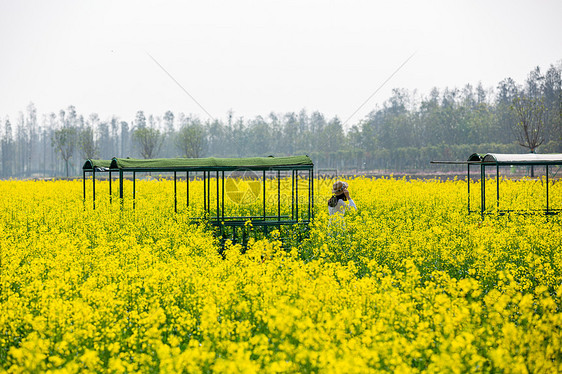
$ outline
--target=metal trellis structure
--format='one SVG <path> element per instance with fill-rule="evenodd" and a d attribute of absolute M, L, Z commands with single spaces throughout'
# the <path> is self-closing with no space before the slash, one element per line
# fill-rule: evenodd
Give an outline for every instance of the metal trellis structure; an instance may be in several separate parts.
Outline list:
<path fill-rule="evenodd" d="M 84 201 L 86 201 L 86 174 L 92 173 L 92 198 L 94 210 L 96 198 L 95 191 L 96 173 L 105 172 L 109 173 L 109 184 L 110 202 L 112 202 L 111 180 L 114 173 L 119 175 L 119 196 L 122 207 L 125 199 L 124 181 L 127 174 L 131 176 L 133 185 L 132 191 L 133 209 L 135 209 L 137 172 L 173 172 L 174 190 L 174 212 L 178 211 L 177 189 L 178 174 L 185 175 L 186 185 L 186 207 L 190 206 L 190 179 L 196 175 L 202 175 L 203 187 L 203 217 L 195 218 L 195 222 L 206 222 L 215 227 L 222 237 L 232 237 L 233 241 L 247 242 L 249 221 L 251 228 L 257 228 L 265 234 L 276 228 L 297 226 L 306 229 L 314 216 L 314 164 L 308 156 L 293 156 L 289 157 L 216 158 L 186 159 L 187 158 L 145 160 L 125 158 L 114 158 L 110 160 L 87 160 L 83 167 L 83 187 Z M 236 177 L 250 180 L 254 187 L 259 182 L 261 191 L 253 191 L 254 205 L 259 197 L 261 201 L 260 214 L 242 215 L 229 215 L 225 206 L 227 189 L 225 185 L 234 181 Z M 275 186 L 278 192 L 272 196 L 276 200 L 276 212 L 268 211 L 268 199 L 266 185 L 268 180 Z M 281 179 L 290 179 L 290 200 L 287 191 L 281 189 Z M 287 212 L 290 204 L 290 213 L 282 213 L 282 206 Z M 242 240 L 238 240 L 241 234 Z"/>
<path fill-rule="evenodd" d="M 467 161 L 431 161 L 432 164 L 445 164 L 454 165 L 467 164 L 468 213 L 477 212 L 471 209 L 470 189 L 471 173 L 471 166 L 480 166 L 480 212 L 483 217 L 487 212 L 486 207 L 486 169 L 495 168 L 496 173 L 496 207 L 498 213 L 502 214 L 513 211 L 506 209 L 500 209 L 500 167 L 505 166 L 544 166 L 546 178 L 545 184 L 546 188 L 546 201 L 545 208 L 537 210 L 543 212 L 548 215 L 554 214 L 558 214 L 562 209 L 558 208 L 553 208 L 550 206 L 549 175 L 551 166 L 562 166 L 562 154 L 537 154 L 533 153 L 525 154 L 507 154 L 489 153 L 484 155 L 475 153 L 469 157 Z"/>

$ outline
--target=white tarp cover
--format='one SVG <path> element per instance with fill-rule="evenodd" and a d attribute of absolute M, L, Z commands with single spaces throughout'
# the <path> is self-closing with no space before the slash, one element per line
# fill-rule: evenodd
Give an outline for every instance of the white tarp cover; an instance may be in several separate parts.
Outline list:
<path fill-rule="evenodd" d="M 542 164 L 546 163 L 551 164 L 558 164 L 562 165 L 562 154 L 536 154 L 532 153 L 522 154 L 505 154 L 489 153 L 484 157 L 483 162 L 491 162 L 501 164 L 512 164 L 523 163 L 528 164 L 537 163 Z"/>

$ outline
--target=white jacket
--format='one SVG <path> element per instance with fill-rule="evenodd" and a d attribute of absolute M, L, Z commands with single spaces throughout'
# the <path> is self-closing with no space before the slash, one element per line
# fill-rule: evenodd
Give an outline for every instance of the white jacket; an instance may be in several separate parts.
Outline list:
<path fill-rule="evenodd" d="M 328 206 L 330 216 L 336 213 L 339 213 L 343 215 L 347 209 L 353 208 L 357 211 L 357 208 L 353 200 L 349 198 L 349 204 L 347 205 L 345 201 L 343 199 L 339 199 L 335 207 L 332 207 Z"/>

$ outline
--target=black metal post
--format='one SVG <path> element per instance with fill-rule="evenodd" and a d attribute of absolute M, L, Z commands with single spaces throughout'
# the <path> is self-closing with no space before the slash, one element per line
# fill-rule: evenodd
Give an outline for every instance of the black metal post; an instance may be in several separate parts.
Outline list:
<path fill-rule="evenodd" d="M 93 187 L 92 191 L 93 197 L 93 208 L 95 211 L 95 166 L 93 169 L 93 180 L 92 178 Z"/>
<path fill-rule="evenodd" d="M 210 216 L 210 209 L 211 203 L 210 205 L 211 199 L 210 195 L 211 191 L 210 187 L 211 181 L 211 175 L 209 170 L 207 173 L 207 197 L 208 201 L 207 202 L 207 206 L 209 214 Z"/>
<path fill-rule="evenodd" d="M 174 208 L 176 214 L 177 212 L 177 173 L 178 172 L 174 171 Z"/>
<path fill-rule="evenodd" d="M 186 206 L 189 207 L 189 182 L 190 184 L 189 175 L 189 171 L 187 171 L 186 174 Z"/>
<path fill-rule="evenodd" d="M 136 173 L 137 172 L 133 171 L 133 209 L 135 209 L 136 205 Z"/>
<path fill-rule="evenodd" d="M 83 169 L 83 201 L 85 205 L 86 193 L 86 173 Z"/>
<path fill-rule="evenodd" d="M 263 170 L 263 218 L 264 222 L 266 218 L 266 172 L 267 171 Z"/>
<path fill-rule="evenodd" d="M 296 170 L 295 187 L 295 208 L 296 220 L 298 223 L 299 217 L 299 202 L 298 189 L 299 179 L 298 181 L 299 176 L 299 172 L 300 171 Z"/>
<path fill-rule="evenodd" d="M 312 178 L 311 174 L 311 170 L 309 170 L 309 180 L 308 203 L 308 221 L 310 221 L 311 217 L 311 182 Z"/>
<path fill-rule="evenodd" d="M 544 165 L 546 166 L 546 212 L 548 215 L 549 211 L 549 167 L 548 165 Z"/>
<path fill-rule="evenodd" d="M 225 186 L 224 171 L 222 171 L 222 207 L 221 211 L 222 217 L 222 221 L 224 221 L 224 211 L 225 195 Z M 221 234 L 222 232 L 222 224 L 221 226 Z"/>
<path fill-rule="evenodd" d="M 312 192 L 312 196 L 310 200 L 310 208 L 312 211 L 312 216 L 309 218 L 314 219 L 314 166 L 310 171 L 312 174 L 312 178 L 311 180 L 312 186 L 310 189 Z"/>
<path fill-rule="evenodd" d="M 470 181 L 471 183 L 470 176 L 470 163 L 468 163 L 467 166 L 467 180 L 468 198 L 468 214 L 472 213 L 471 212 L 470 205 Z"/>
<path fill-rule="evenodd" d="M 278 222 L 280 222 L 281 210 L 281 203 L 280 188 L 281 184 L 280 175 L 280 170 L 277 171 L 278 189 Z"/>
<path fill-rule="evenodd" d="M 291 189 L 291 220 L 294 220 L 294 188 L 295 170 L 292 170 Z"/>
<path fill-rule="evenodd" d="M 112 204 L 112 175 L 110 170 L 109 172 L 109 196 L 110 204 Z"/>
<path fill-rule="evenodd" d="M 485 166 L 483 163 L 481 166 L 481 213 L 483 219 L 485 208 Z"/>
<path fill-rule="evenodd" d="M 205 213 L 207 209 L 206 204 L 207 200 L 206 191 L 206 173 L 207 172 L 203 171 L 203 183 L 204 201 L 204 211 Z"/>
<path fill-rule="evenodd" d="M 497 201 L 497 208 L 499 211 L 500 190 L 499 192 L 499 164 L 496 164 L 496 183 Z"/>
<path fill-rule="evenodd" d="M 216 200 L 217 212 L 216 216 L 217 218 L 217 222 L 219 222 L 219 211 L 220 213 L 219 204 L 220 203 L 219 200 L 220 200 L 219 196 L 219 171 L 216 171 Z"/>

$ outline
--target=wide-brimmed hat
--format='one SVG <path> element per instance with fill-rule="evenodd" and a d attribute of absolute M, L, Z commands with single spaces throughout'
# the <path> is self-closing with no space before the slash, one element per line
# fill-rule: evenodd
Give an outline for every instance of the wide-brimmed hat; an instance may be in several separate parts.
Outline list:
<path fill-rule="evenodd" d="M 333 184 L 333 186 L 332 193 L 335 195 L 339 195 L 343 193 L 348 187 L 348 185 L 346 182 L 338 181 Z"/>

